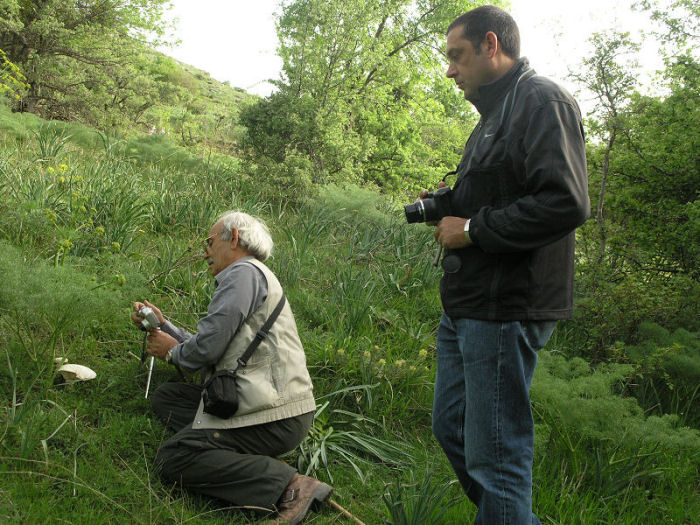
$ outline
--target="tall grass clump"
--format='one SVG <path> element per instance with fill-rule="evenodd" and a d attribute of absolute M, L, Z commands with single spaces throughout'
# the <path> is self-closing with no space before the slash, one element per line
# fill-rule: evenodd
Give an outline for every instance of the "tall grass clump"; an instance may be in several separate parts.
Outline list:
<path fill-rule="evenodd" d="M 39 148 L 37 158 L 41 162 L 55 162 L 71 137 L 63 127 L 55 124 L 48 123 L 41 126 L 35 134 Z"/>
<path fill-rule="evenodd" d="M 375 429 L 382 429 L 378 422 L 362 415 L 338 409 L 328 409 L 331 402 L 327 401 L 317 408 L 310 433 L 300 446 L 297 458 L 297 466 L 300 472 L 310 475 L 318 476 L 323 469 L 329 480 L 333 480 L 331 468 L 332 461 L 340 460 L 352 467 L 360 480 L 365 481 L 366 477 L 362 467 L 371 462 L 377 462 L 395 468 L 410 467 L 412 463 L 410 454 L 406 447 L 375 435 Z"/>
<path fill-rule="evenodd" d="M 398 479 L 392 484 L 387 486 L 382 498 L 386 508 L 382 521 L 388 525 L 440 525 L 451 521 L 446 515 L 450 508 L 454 506 L 458 500 L 447 496 L 446 487 L 457 482 L 444 479 L 434 481 L 434 475 L 428 470 L 420 481 L 416 480 L 413 472 L 411 472 L 409 481 L 405 484 Z"/>

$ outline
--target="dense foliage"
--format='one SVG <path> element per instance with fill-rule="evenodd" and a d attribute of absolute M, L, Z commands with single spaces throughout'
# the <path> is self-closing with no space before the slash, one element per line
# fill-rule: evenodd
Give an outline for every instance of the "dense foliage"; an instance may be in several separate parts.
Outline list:
<path fill-rule="evenodd" d="M 152 97 L 155 91 L 147 87 L 154 75 L 147 71 L 140 52 L 143 48 L 142 41 L 151 34 L 158 36 L 163 34 L 162 15 L 166 0 L 110 1 L 95 0 L 81 1 L 50 0 L 34 1 L 2 0 L 0 4 L 0 48 L 6 52 L 11 60 L 21 67 L 29 83 L 29 91 L 21 102 L 26 110 L 35 111 L 41 108 L 48 115 L 65 119 L 99 117 L 118 112 L 101 112 L 110 108 L 141 112 L 153 104 Z"/>
<path fill-rule="evenodd" d="M 9 61 L 5 53 L 0 48 L 0 95 L 6 95 L 8 94 L 18 100 L 20 97 L 20 93 L 29 87 L 24 76 L 16 65 Z"/>
<path fill-rule="evenodd" d="M 284 61 L 283 78 L 277 85 L 279 91 L 245 110 L 240 118 L 248 130 L 244 153 L 256 163 L 275 163 L 287 167 L 285 182 L 299 185 L 298 171 L 289 166 L 303 167 L 309 182 L 369 182 L 387 190 L 416 190 L 427 181 L 434 184 L 459 161 L 459 146 L 473 118 L 465 107 L 460 107 L 458 93 L 446 88 L 442 50 L 445 29 L 454 16 L 475 4 L 469 0 L 431 0 L 427 1 L 395 0 L 384 2 L 348 2 L 344 0 L 296 0 L 283 3 L 283 12 L 278 22 L 279 52 Z"/>
<path fill-rule="evenodd" d="M 595 218 L 581 229 L 579 239 L 580 263 L 578 267 L 581 298 L 580 318 L 573 321 L 576 345 L 581 347 L 580 353 L 596 360 L 621 359 L 619 344 L 633 344 L 639 337 L 637 330 L 642 322 L 651 321 L 672 330 L 681 327 L 695 332 L 700 328 L 698 310 L 700 299 L 700 216 L 698 212 L 700 185 L 700 131 L 697 125 L 700 114 L 700 64 L 697 52 L 700 36 L 693 28 L 698 19 L 692 2 L 675 1 L 676 11 L 656 11 L 654 16 L 669 23 L 678 35 L 666 55 L 666 66 L 657 79 L 655 96 L 640 94 L 635 88 L 635 53 L 638 47 L 627 34 L 593 35 L 594 55 L 585 60 L 577 77 L 598 96 L 599 103 L 588 121 L 590 143 L 589 158 L 589 185 Z M 658 34 L 660 42 L 668 40 L 668 34 Z"/>

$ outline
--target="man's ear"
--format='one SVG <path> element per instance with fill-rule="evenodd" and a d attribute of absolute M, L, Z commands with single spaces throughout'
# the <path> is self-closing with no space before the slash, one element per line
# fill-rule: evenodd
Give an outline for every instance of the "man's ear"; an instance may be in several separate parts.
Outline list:
<path fill-rule="evenodd" d="M 483 41 L 481 44 L 482 52 L 486 53 L 488 58 L 492 58 L 496 53 L 500 47 L 500 43 L 496 34 L 492 31 L 488 31 L 485 36 Z"/>
<path fill-rule="evenodd" d="M 231 236 L 230 240 L 231 244 L 231 249 L 235 249 L 238 247 L 239 237 L 237 227 L 236 229 L 235 227 L 231 229 Z"/>

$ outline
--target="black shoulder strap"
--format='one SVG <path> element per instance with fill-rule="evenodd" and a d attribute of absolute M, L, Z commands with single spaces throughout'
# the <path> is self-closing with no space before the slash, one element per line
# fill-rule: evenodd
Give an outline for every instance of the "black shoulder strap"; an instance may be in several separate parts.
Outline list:
<path fill-rule="evenodd" d="M 241 357 L 237 360 L 238 364 L 237 370 L 246 366 L 248 360 L 260 344 L 266 337 L 271 327 L 274 323 L 283 308 L 286 301 L 286 297 L 283 293 L 276 307 L 264 324 L 258 331 L 246 350 Z"/>

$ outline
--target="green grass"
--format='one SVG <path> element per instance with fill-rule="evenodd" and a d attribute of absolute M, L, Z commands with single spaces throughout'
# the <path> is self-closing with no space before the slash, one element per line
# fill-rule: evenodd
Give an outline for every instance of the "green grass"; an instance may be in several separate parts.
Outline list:
<path fill-rule="evenodd" d="M 366 189 L 322 187 L 312 196 L 280 195 L 274 182 L 253 178 L 233 160 L 221 164 L 174 161 L 183 154 L 153 140 L 135 148 L 115 137 L 88 137 L 88 130 L 56 125 L 56 134 L 38 120 L 0 112 L 0 385 L 0 523 L 253 523 L 257 517 L 164 485 L 151 471 L 156 450 L 169 433 L 153 418 L 143 394 L 147 372 L 139 363 L 141 336 L 128 319 L 131 301 L 148 297 L 176 321 L 192 330 L 207 306 L 213 285 L 200 258 L 201 240 L 218 213 L 236 207 L 261 216 L 269 223 L 276 245 L 270 265 L 281 280 L 297 318 L 320 409 L 308 440 L 284 459 L 334 485 L 336 501 L 366 523 L 469 523 L 476 509 L 466 501 L 430 431 L 436 329 L 441 309 L 437 286 L 441 273 L 431 265 L 435 249 L 430 228 L 404 224 L 401 206 Z M 593 367 L 581 358 L 566 358 L 568 337 L 555 337 L 541 356 L 532 391 L 537 429 L 533 502 L 543 524 L 696 523 L 700 510 L 700 432 L 685 425 L 698 419 L 681 413 L 695 406 L 693 398 L 673 398 L 679 413 L 647 412 L 628 392 L 645 371 L 632 364 L 609 363 Z M 54 357 L 89 366 L 99 374 L 94 381 L 70 385 L 54 384 Z M 345 519 L 331 509 L 310 517 L 309 524 L 340 523 Z M 154 386 L 174 376 L 170 368 L 158 363 L 153 376 Z M 681 332 L 676 341 L 696 341 Z"/>

